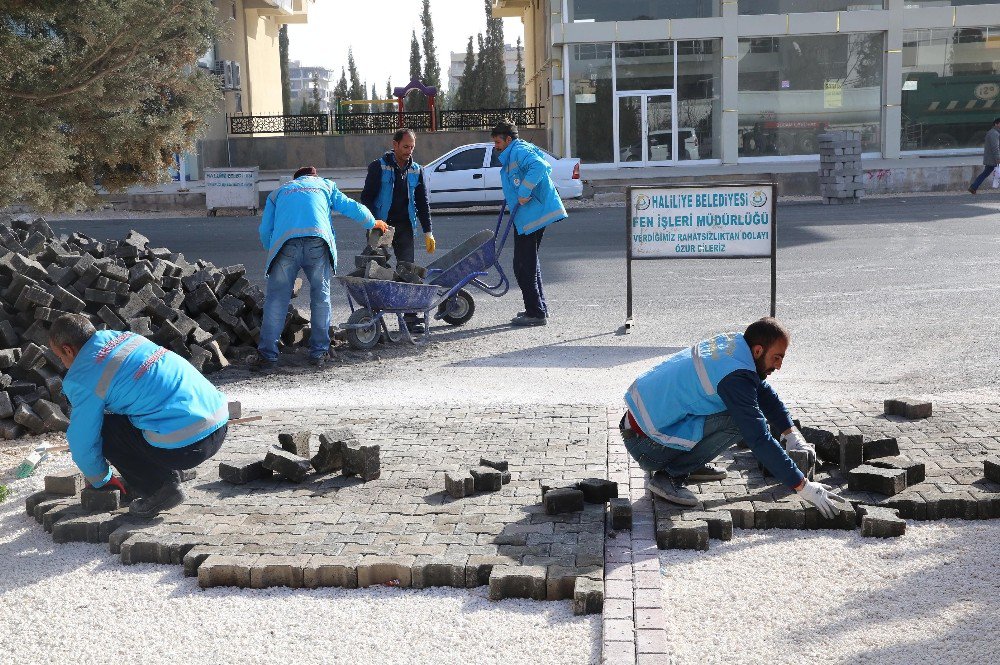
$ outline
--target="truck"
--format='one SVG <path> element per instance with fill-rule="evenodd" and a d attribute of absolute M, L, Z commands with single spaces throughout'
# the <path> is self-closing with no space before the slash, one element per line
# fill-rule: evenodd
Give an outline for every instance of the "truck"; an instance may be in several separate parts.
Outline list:
<path fill-rule="evenodd" d="M 906 75 L 902 92 L 902 150 L 981 147 L 994 118 L 1000 116 L 1000 74 L 971 74 L 940 76 L 935 72 L 914 72 Z"/>

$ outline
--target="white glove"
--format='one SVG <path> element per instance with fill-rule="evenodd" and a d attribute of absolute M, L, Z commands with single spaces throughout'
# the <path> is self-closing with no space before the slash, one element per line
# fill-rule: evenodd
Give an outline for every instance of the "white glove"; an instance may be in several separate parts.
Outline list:
<path fill-rule="evenodd" d="M 816 482 L 807 480 L 802 488 L 797 491 L 800 496 L 818 509 L 823 516 L 828 519 L 833 518 L 842 511 L 842 505 L 837 505 L 846 503 L 844 499 L 831 491 L 833 487 Z"/>
<path fill-rule="evenodd" d="M 785 444 L 786 450 L 790 451 L 795 450 L 806 450 L 815 455 L 815 447 L 807 441 L 798 429 L 793 426 L 789 432 L 782 437 Z"/>

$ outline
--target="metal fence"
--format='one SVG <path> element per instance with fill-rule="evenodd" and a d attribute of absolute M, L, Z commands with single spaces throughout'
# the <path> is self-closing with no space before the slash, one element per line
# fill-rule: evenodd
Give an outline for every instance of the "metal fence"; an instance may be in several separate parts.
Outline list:
<path fill-rule="evenodd" d="M 400 113 L 394 112 L 351 112 L 334 114 L 331 124 L 331 116 L 326 114 L 303 115 L 233 116 L 229 117 L 229 129 L 231 135 L 301 133 L 320 134 L 329 132 L 332 124 L 335 131 L 341 134 L 389 134 L 400 127 Z M 483 130 L 490 129 L 503 119 L 510 120 L 519 127 L 544 127 L 541 112 L 544 106 L 497 109 L 447 110 L 437 112 L 437 130 Z M 432 128 L 430 111 L 404 111 L 402 115 L 402 126 L 417 130 L 426 131 Z"/>

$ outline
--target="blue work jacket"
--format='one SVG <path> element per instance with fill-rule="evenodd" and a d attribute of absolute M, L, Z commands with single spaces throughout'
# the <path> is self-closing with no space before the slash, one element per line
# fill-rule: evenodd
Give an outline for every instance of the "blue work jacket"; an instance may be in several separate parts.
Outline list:
<path fill-rule="evenodd" d="M 334 211 L 361 223 L 367 230 L 374 227 L 375 219 L 365 207 L 343 194 L 332 181 L 314 176 L 302 176 L 283 185 L 268 196 L 259 230 L 260 240 L 267 253 L 265 273 L 269 272 L 272 262 L 282 247 L 288 240 L 298 237 L 319 237 L 325 241 L 330 251 L 331 264 L 336 272 L 337 256 L 334 231 L 331 222 L 331 216 Z"/>
<path fill-rule="evenodd" d="M 228 422 L 228 406 L 225 397 L 192 365 L 176 354 L 135 333 L 107 330 L 96 332 L 80 350 L 63 380 L 63 391 L 73 406 L 67 436 L 73 460 L 94 487 L 102 487 L 111 477 L 111 470 L 103 454 L 101 431 L 105 412 L 127 416 L 132 424 L 141 431 L 147 442 L 154 447 L 174 449 L 190 445 L 210 435 Z"/>
<path fill-rule="evenodd" d="M 508 207 L 512 210 L 520 205 L 514 218 L 514 224 L 519 234 L 526 235 L 566 218 L 567 214 L 556 188 L 551 178 L 551 168 L 541 150 L 529 142 L 516 139 L 498 156 L 501 163 L 501 184 Z M 527 203 L 519 205 L 519 198 L 530 198 Z"/>

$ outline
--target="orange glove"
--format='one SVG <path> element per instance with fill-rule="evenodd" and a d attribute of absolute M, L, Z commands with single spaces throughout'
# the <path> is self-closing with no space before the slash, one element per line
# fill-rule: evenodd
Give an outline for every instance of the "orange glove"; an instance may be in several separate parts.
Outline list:
<path fill-rule="evenodd" d="M 386 222 L 382 220 L 376 220 L 373 228 L 378 230 L 383 234 L 387 232 L 388 226 Z"/>

